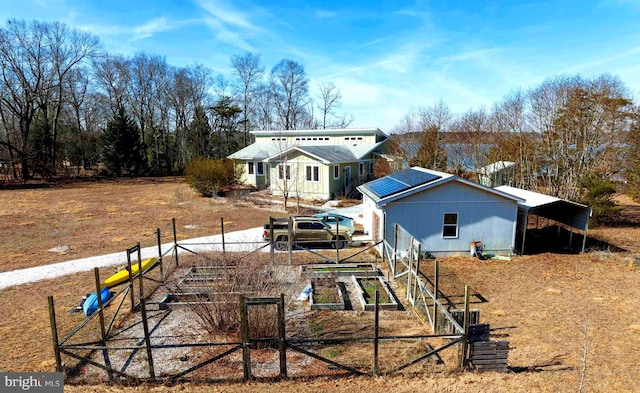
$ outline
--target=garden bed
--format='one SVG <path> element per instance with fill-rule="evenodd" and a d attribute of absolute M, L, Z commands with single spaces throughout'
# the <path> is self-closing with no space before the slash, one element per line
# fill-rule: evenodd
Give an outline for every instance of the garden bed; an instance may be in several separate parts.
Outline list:
<path fill-rule="evenodd" d="M 352 278 L 354 285 L 356 289 L 355 292 L 364 311 L 373 311 L 375 308 L 375 291 L 377 290 L 379 294 L 379 309 L 390 310 L 398 310 L 398 304 L 391 292 L 391 291 L 387 283 L 380 277 L 358 277 L 354 275 Z"/>
<path fill-rule="evenodd" d="M 310 298 L 311 309 L 324 310 L 345 310 L 345 303 L 342 291 L 340 287 L 335 280 L 328 278 L 312 279 L 310 284 L 312 288 L 312 292 Z"/>
<path fill-rule="evenodd" d="M 327 275 L 340 276 L 351 276 L 356 275 L 360 277 L 373 277 L 381 275 L 378 269 L 374 264 L 368 263 L 350 263 L 346 264 L 321 264 L 301 265 L 301 274 L 311 278 L 315 278 L 326 277 Z"/>

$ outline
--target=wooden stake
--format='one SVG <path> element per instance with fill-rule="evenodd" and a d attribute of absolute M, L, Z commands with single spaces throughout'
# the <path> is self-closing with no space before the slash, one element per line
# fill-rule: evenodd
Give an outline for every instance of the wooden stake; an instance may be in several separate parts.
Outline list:
<path fill-rule="evenodd" d="M 99 318 L 99 322 L 102 344 L 106 343 L 106 333 L 104 321 L 103 304 L 101 296 L 101 289 L 99 273 L 99 268 L 95 267 L 94 270 L 96 290 L 97 299 L 98 305 Z"/>
<path fill-rule="evenodd" d="M 62 372 L 62 366 L 61 355 L 58 347 L 59 345 L 59 340 L 58 335 L 53 296 L 49 295 L 48 298 L 48 305 L 52 338 L 52 342 L 54 351 L 54 355 L 56 364 L 56 372 Z"/>
<path fill-rule="evenodd" d="M 241 294 L 239 295 L 240 317 L 241 338 L 242 344 L 243 366 L 243 376 L 245 380 L 249 380 L 251 377 L 251 367 L 250 350 L 247 306 L 244 300 L 244 296 Z"/>
<path fill-rule="evenodd" d="M 287 377 L 286 347 L 285 315 L 284 293 L 281 293 L 280 297 L 280 301 L 278 304 L 278 327 L 280 343 L 279 347 L 280 357 L 280 377 Z"/>
<path fill-rule="evenodd" d="M 162 249 L 161 244 L 161 235 L 160 228 L 157 228 L 156 232 L 157 236 L 158 255 L 159 265 L 161 279 L 164 283 L 165 276 L 164 278 L 163 265 Z"/>
<path fill-rule="evenodd" d="M 463 333 L 463 337 L 461 343 L 461 348 L 460 363 L 461 371 L 465 371 L 464 370 L 466 366 L 467 352 L 468 341 L 469 323 L 469 304 L 470 300 L 469 289 L 469 285 L 465 285 L 464 304 L 464 310 Z"/>
<path fill-rule="evenodd" d="M 224 218 L 222 217 L 220 218 L 221 226 L 221 232 L 222 244 L 222 248 L 223 256 L 224 256 L 226 252 L 225 245 L 225 241 L 224 222 Z"/>
<path fill-rule="evenodd" d="M 273 264 L 274 262 L 274 251 L 275 247 L 274 230 L 273 228 L 274 224 L 274 218 L 270 215 L 269 222 L 269 230 L 270 250 L 270 263 Z"/>
<path fill-rule="evenodd" d="M 178 255 L 177 233 L 176 228 L 176 222 L 175 218 L 172 218 L 173 237 L 174 239 L 174 250 L 175 256 L 176 266 L 179 266 Z"/>
<path fill-rule="evenodd" d="M 433 298 L 434 304 L 433 315 L 433 319 L 432 317 L 434 328 L 432 333 L 437 334 L 438 326 L 438 317 L 439 313 L 437 301 L 438 297 L 439 275 L 439 262 L 436 258 L 434 266 L 435 266 L 434 273 L 434 293 Z"/>
<path fill-rule="evenodd" d="M 379 292 L 376 288 L 375 292 L 374 325 L 374 340 L 373 357 L 373 375 L 376 376 L 378 375 L 379 361 Z"/>
<path fill-rule="evenodd" d="M 128 249 L 127 252 L 127 259 L 128 277 L 130 289 L 131 312 L 135 312 L 135 300 L 134 291 L 133 276 L 131 270 L 131 252 L 134 252 L 130 249 Z"/>
<path fill-rule="evenodd" d="M 152 352 L 149 329 L 146 311 L 146 305 L 145 301 L 143 285 L 142 262 L 140 258 L 140 249 L 138 243 L 138 267 L 139 289 L 139 297 L 141 314 L 143 326 L 149 369 L 151 379 L 155 379 L 155 373 Z"/>

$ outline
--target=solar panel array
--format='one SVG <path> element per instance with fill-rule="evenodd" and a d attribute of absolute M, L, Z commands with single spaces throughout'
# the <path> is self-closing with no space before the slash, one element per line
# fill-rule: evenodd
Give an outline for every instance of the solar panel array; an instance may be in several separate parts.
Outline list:
<path fill-rule="evenodd" d="M 410 168 L 390 175 L 383 178 L 377 179 L 367 184 L 366 187 L 367 187 L 380 198 L 384 198 L 420 185 L 426 184 L 441 178 L 441 176 Z"/>

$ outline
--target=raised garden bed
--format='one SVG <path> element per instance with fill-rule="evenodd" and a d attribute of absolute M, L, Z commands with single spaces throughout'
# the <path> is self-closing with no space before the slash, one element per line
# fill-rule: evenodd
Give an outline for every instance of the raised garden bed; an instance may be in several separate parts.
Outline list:
<path fill-rule="evenodd" d="M 343 294 L 339 286 L 334 279 L 327 278 L 316 278 L 311 280 L 312 291 L 310 299 L 311 309 L 326 310 L 345 310 L 345 304 Z"/>
<path fill-rule="evenodd" d="M 210 303 L 210 299 L 208 294 L 204 293 L 168 293 L 159 303 L 159 309 L 166 310 L 170 308 L 177 307 L 191 306 L 195 303 L 201 304 L 204 303 Z"/>
<path fill-rule="evenodd" d="M 375 310 L 375 291 L 378 290 L 379 294 L 379 309 L 390 310 L 398 310 L 398 305 L 387 284 L 381 277 L 358 277 L 354 275 L 352 278 L 356 290 L 355 291 L 362 307 L 366 311 L 371 311 Z"/>
<path fill-rule="evenodd" d="M 338 276 L 349 276 L 356 275 L 360 277 L 372 277 L 381 275 L 378 269 L 374 264 L 366 263 L 362 264 L 354 263 L 350 263 L 346 264 L 323 264 L 301 265 L 301 274 L 302 274 L 310 278 L 316 278 L 325 277 L 329 275 Z"/>

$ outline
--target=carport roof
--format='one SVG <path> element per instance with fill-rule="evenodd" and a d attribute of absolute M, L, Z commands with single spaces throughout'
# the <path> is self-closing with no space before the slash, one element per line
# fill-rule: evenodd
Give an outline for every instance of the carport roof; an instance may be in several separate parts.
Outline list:
<path fill-rule="evenodd" d="M 584 250 L 588 226 L 588 219 L 591 214 L 591 210 L 588 206 L 575 202 L 543 194 L 535 192 L 507 186 L 500 186 L 495 188 L 505 193 L 519 197 L 524 201 L 518 203 L 519 209 L 531 214 L 550 219 L 580 230 L 584 231 L 583 252 Z M 526 220 L 523 224 L 526 230 L 527 225 Z M 524 250 L 524 237 L 523 239 L 522 250 Z"/>

